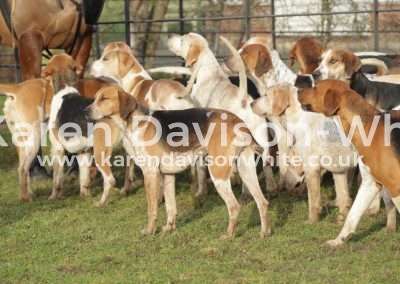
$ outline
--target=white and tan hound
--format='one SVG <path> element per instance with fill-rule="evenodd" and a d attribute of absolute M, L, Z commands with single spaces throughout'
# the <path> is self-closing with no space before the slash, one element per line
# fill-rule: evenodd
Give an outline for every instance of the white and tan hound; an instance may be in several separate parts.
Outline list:
<path fill-rule="evenodd" d="M 332 172 L 335 183 L 336 199 L 333 203 L 339 207 L 338 221 L 344 221 L 345 218 L 351 205 L 347 181 L 347 172 L 355 166 L 358 156 L 351 145 L 344 145 L 339 134 L 336 124 L 333 120 L 322 115 L 303 111 L 300 104 L 297 99 L 297 88 L 288 83 L 282 83 L 269 88 L 266 95 L 258 99 L 252 103 L 253 111 L 279 123 L 287 135 L 292 145 L 289 145 L 292 152 L 285 160 L 285 163 L 292 164 L 296 167 L 297 174 L 303 177 L 307 185 L 308 190 L 309 210 L 309 222 L 313 223 L 318 220 L 321 207 L 320 200 L 320 186 L 322 173 L 328 171 Z M 299 157 L 301 161 L 294 163 L 290 163 L 290 159 L 294 159 Z M 285 174 L 285 182 L 288 178 L 289 174 L 296 174 L 289 171 Z"/>
<path fill-rule="evenodd" d="M 264 163 L 264 172 L 268 191 L 274 192 L 276 187 L 270 163 L 268 132 L 265 126 L 265 119 L 255 114 L 251 109 L 250 104 L 253 100 L 247 93 L 246 82 L 246 75 L 242 67 L 238 72 L 240 80 L 239 88 L 232 84 L 218 62 L 215 56 L 209 47 L 206 39 L 198 33 L 190 33 L 183 35 L 172 35 L 168 41 L 168 46 L 171 51 L 185 60 L 185 66 L 193 68 L 192 76 L 196 79 L 191 93 L 191 97 L 197 107 L 217 108 L 229 111 L 234 113 L 244 121 L 249 128 L 254 138 L 260 145 L 264 147 L 263 159 Z M 239 66 L 244 66 L 238 62 Z M 229 42 L 225 41 L 226 45 Z"/>
<path fill-rule="evenodd" d="M 306 36 L 299 39 L 295 42 L 292 48 L 289 53 L 289 60 L 290 66 L 293 66 L 295 61 L 297 60 L 300 66 L 300 74 L 310 74 L 317 68 L 319 63 L 319 59 L 324 49 L 322 43 L 315 38 L 310 36 Z"/>
<path fill-rule="evenodd" d="M 312 74 L 315 80 L 332 79 L 338 79 L 348 83 L 352 89 L 358 93 L 369 102 L 369 103 L 382 110 L 390 110 L 400 107 L 400 84 L 395 84 L 386 82 L 374 81 L 369 80 L 361 70 L 362 63 L 360 59 L 351 51 L 347 49 L 336 48 L 334 49 L 327 49 L 322 53 L 320 63 L 317 69 Z"/>
<path fill-rule="evenodd" d="M 183 109 L 190 108 L 194 106 L 189 96 L 186 96 L 185 86 L 177 81 L 170 79 L 153 80 L 133 54 L 128 45 L 122 42 L 112 42 L 106 46 L 100 58 L 92 63 L 90 72 L 93 77 L 107 77 L 112 78 L 117 81 L 124 90 L 134 96 L 136 100 L 143 105 L 152 109 Z"/>
<path fill-rule="evenodd" d="M 354 202 L 345 221 L 343 228 L 337 238 L 328 242 L 330 246 L 340 246 L 354 233 L 361 218 L 373 200 L 384 187 L 387 191 L 391 199 L 384 198 L 385 204 L 388 211 L 387 230 L 392 231 L 396 230 L 396 208 L 400 211 L 400 155 L 400 131 L 396 125 L 400 120 L 400 111 L 381 112 L 376 108 L 368 103 L 344 82 L 339 80 L 329 79 L 317 82 L 314 88 L 303 89 L 299 93 L 299 100 L 303 108 L 309 111 L 322 113 L 327 116 L 336 116 L 346 134 L 359 154 L 359 165 L 362 178 L 362 182 Z M 363 129 L 353 127 L 356 119 L 361 121 Z M 350 135 L 350 131 L 355 131 Z"/>
<path fill-rule="evenodd" d="M 197 159 L 202 159 L 206 156 L 207 165 L 216 189 L 226 204 L 229 214 L 229 223 L 227 231 L 221 238 L 233 237 L 235 234 L 240 206 L 231 189 L 230 176 L 232 169 L 232 162 L 237 158 L 237 168 L 240 176 L 252 195 L 257 204 L 261 220 L 261 236 L 269 235 L 270 231 L 268 220 L 268 202 L 264 197 L 258 182 L 256 168 L 246 163 L 255 163 L 255 148 L 260 148 L 253 139 L 249 130 L 241 119 L 227 111 L 207 108 L 194 108 L 185 110 L 155 111 L 150 112 L 138 104 L 134 97 L 113 87 L 108 87 L 99 91 L 93 104 L 88 108 L 92 119 L 103 119 L 108 116 L 118 125 L 125 130 L 124 139 L 128 138 L 130 143 L 124 143 L 128 152 L 135 156 L 135 161 L 141 168 L 143 172 L 148 205 L 148 224 L 142 233 L 149 234 L 154 234 L 156 230 L 157 206 L 158 195 L 160 190 L 160 181 L 162 181 L 167 215 L 167 222 L 162 231 L 170 231 L 176 228 L 175 174 L 182 171 Z M 181 135 L 174 132 L 177 128 L 186 134 Z"/>

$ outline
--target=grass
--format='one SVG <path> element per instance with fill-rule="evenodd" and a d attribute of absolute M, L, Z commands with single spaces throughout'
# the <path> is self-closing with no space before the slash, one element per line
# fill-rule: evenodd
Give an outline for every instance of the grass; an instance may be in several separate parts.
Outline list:
<path fill-rule="evenodd" d="M 343 248 L 333 250 L 326 247 L 323 242 L 338 235 L 341 226 L 335 223 L 337 210 L 324 207 L 318 224 L 307 224 L 307 200 L 293 197 L 283 193 L 270 200 L 270 218 L 274 235 L 264 239 L 258 238 L 259 220 L 255 202 L 242 205 L 237 236 L 229 240 L 219 242 L 218 238 L 225 230 L 228 222 L 226 209 L 220 197 L 213 191 L 201 200 L 201 205 L 194 200 L 189 188 L 187 173 L 178 175 L 177 192 L 178 220 L 177 230 L 171 233 L 158 233 L 153 236 L 144 236 L 139 232 L 146 224 L 146 201 L 143 188 L 138 188 L 135 193 L 125 198 L 113 193 L 108 207 L 100 208 L 94 206 L 102 190 L 102 179 L 95 179 L 92 189 L 92 197 L 85 199 L 79 197 L 78 181 L 69 175 L 63 190 L 64 198 L 56 201 L 47 201 L 51 191 L 51 181 L 34 182 L 33 187 L 37 197 L 33 203 L 23 203 L 19 201 L 16 154 L 15 149 L 11 147 L 0 147 L 0 244 L 0 278 L 2 283 L 135 283 L 139 282 L 166 283 L 202 283 L 206 282 L 227 283 L 251 283 L 255 282 L 282 283 L 320 283 L 355 282 L 364 283 L 399 282 L 400 247 L 398 243 L 399 233 L 389 234 L 381 230 L 385 224 L 385 214 L 384 210 L 373 216 L 364 217 L 357 232 Z M 322 189 L 324 202 L 331 197 L 333 189 L 330 181 L 326 180 Z M 159 207 L 158 226 L 162 226 L 166 219 L 164 204 Z M 122 169 L 114 169 L 120 187 L 123 173 Z M 0 134 L 6 141 L 10 141 L 9 133 L 5 129 Z M 235 193 L 240 194 L 239 189 L 235 187 Z"/>

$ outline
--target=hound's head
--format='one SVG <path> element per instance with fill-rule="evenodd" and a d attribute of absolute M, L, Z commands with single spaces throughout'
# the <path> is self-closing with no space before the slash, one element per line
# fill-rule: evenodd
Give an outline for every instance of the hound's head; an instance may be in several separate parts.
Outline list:
<path fill-rule="evenodd" d="M 270 53 L 266 45 L 257 43 L 251 43 L 246 42 L 242 46 L 238 51 L 243 61 L 246 68 L 246 72 L 256 77 L 260 77 L 267 72 L 272 68 L 272 62 Z M 233 56 L 229 56 L 224 58 L 224 62 L 229 71 L 235 74 L 239 73 L 237 63 L 233 58 Z"/>
<path fill-rule="evenodd" d="M 268 88 L 266 91 L 266 95 L 261 97 L 253 102 L 252 101 L 251 105 L 253 112 L 259 115 L 269 117 L 278 117 L 282 115 L 288 107 L 293 106 L 299 106 L 297 99 L 297 88 L 292 85 L 288 83 L 281 83 Z"/>
<path fill-rule="evenodd" d="M 68 54 L 59 54 L 52 57 L 49 62 L 44 68 L 41 73 L 41 77 L 51 82 L 52 82 L 55 93 L 67 86 L 67 85 L 76 87 L 78 79 L 79 78 L 83 77 L 84 67 L 76 61 Z"/>
<path fill-rule="evenodd" d="M 125 42 L 120 41 L 118 42 L 111 42 L 106 45 L 103 50 L 103 53 L 105 53 L 111 50 L 122 50 L 127 52 L 130 53 L 132 52 L 131 49 Z"/>
<path fill-rule="evenodd" d="M 346 97 L 350 96 L 352 91 L 345 82 L 339 80 L 333 79 L 320 80 L 322 81 L 317 82 L 313 88 L 308 88 L 300 90 L 298 94 L 298 98 L 304 110 L 309 111 L 321 113 L 327 116 L 331 116 L 335 115 L 340 108 L 342 103 Z"/>
<path fill-rule="evenodd" d="M 121 80 L 129 74 L 143 74 L 144 76 L 148 76 L 143 67 L 135 57 L 128 46 L 124 44 L 113 43 L 112 45 L 107 45 L 101 56 L 98 60 L 94 61 L 91 67 L 90 72 L 92 76 L 97 77 L 109 77 L 121 82 Z"/>
<path fill-rule="evenodd" d="M 336 79 L 340 80 L 345 81 L 351 78 L 355 72 L 356 72 L 360 69 L 362 64 L 360 60 L 354 53 L 349 50 L 345 49 L 328 49 L 322 53 L 319 65 L 312 74 L 315 80 L 332 79 Z"/>
<path fill-rule="evenodd" d="M 91 119 L 98 120 L 107 117 L 111 117 L 116 116 L 126 120 L 130 114 L 137 108 L 137 104 L 133 96 L 127 93 L 121 88 L 118 86 L 108 86 L 102 88 L 96 93 L 95 100 L 90 106 L 88 106 L 87 110 Z"/>
<path fill-rule="evenodd" d="M 191 66 L 198 60 L 201 55 L 203 50 L 208 49 L 208 42 L 204 37 L 199 34 L 195 33 L 187 33 L 189 34 L 181 35 L 173 34 L 169 36 L 168 43 L 168 49 L 176 55 L 179 56 L 185 60 L 185 66 L 187 67 Z"/>

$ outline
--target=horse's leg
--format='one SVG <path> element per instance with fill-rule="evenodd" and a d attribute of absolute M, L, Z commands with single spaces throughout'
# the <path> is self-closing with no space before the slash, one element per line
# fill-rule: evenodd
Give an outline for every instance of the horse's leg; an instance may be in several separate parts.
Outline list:
<path fill-rule="evenodd" d="M 70 55 L 80 64 L 83 66 L 86 66 L 88 60 L 90 55 L 92 42 L 92 34 L 93 34 L 90 30 L 83 35 L 83 38 L 81 42 L 74 47 Z M 83 71 L 80 77 L 83 77 Z"/>
<path fill-rule="evenodd" d="M 19 54 L 22 76 L 22 80 L 24 81 L 28 79 L 36 78 L 40 77 L 41 65 L 42 51 L 44 47 L 44 40 L 43 35 L 40 31 L 36 30 L 29 30 L 22 33 L 19 39 Z"/>
<path fill-rule="evenodd" d="M 30 30 L 22 33 L 19 39 L 19 47 L 18 45 L 19 53 L 20 64 L 21 70 L 22 80 L 26 80 L 34 78 L 40 77 L 42 53 L 44 40 L 43 36 L 41 32 L 37 30 Z M 36 179 L 47 179 L 48 175 L 46 170 L 38 161 L 37 157 L 41 155 L 41 149 L 40 147 L 35 159 L 33 160 L 29 171 L 31 178 Z"/>

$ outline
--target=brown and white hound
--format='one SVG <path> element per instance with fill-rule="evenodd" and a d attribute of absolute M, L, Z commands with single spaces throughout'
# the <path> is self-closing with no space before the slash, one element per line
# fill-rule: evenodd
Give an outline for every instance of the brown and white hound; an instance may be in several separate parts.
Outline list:
<path fill-rule="evenodd" d="M 195 81 L 191 94 L 192 99 L 197 107 L 217 108 L 229 111 L 234 113 L 244 121 L 249 128 L 256 141 L 264 147 L 263 157 L 264 167 L 264 174 L 268 192 L 275 192 L 277 187 L 273 175 L 271 164 L 271 158 L 269 150 L 270 143 L 268 137 L 268 130 L 265 126 L 265 119 L 255 114 L 251 109 L 250 104 L 253 100 L 248 94 L 245 85 L 247 81 L 244 67 L 237 55 L 237 53 L 227 40 L 223 40 L 229 49 L 233 48 L 235 61 L 238 63 L 238 71 L 240 82 L 239 87 L 231 83 L 228 77 L 220 65 L 208 44 L 207 40 L 201 35 L 197 33 L 190 33 L 182 35 L 172 34 L 168 41 L 168 46 L 171 52 L 181 57 L 185 60 L 185 66 L 192 68 L 192 77 Z M 243 194 L 243 198 L 248 198 Z"/>
<path fill-rule="evenodd" d="M 253 139 L 249 130 L 242 120 L 235 115 L 227 111 L 208 108 L 193 108 L 185 110 L 155 111 L 150 111 L 139 105 L 133 96 L 115 87 L 106 87 L 99 91 L 93 104 L 88 107 L 91 118 L 96 120 L 109 117 L 124 130 L 124 140 L 128 139 L 131 144 L 123 142 L 125 146 L 130 146 L 127 150 L 130 154 L 134 155 L 136 164 L 142 168 L 148 205 L 148 224 L 142 233 L 149 234 L 154 234 L 156 230 L 157 204 L 161 180 L 167 213 L 167 222 L 162 231 L 168 231 L 176 229 L 175 173 L 181 172 L 196 160 L 205 158 L 212 179 L 216 189 L 226 204 L 229 214 L 229 223 L 227 231 L 221 238 L 227 238 L 235 235 L 240 206 L 232 191 L 230 177 L 232 170 L 232 164 L 237 158 L 237 168 L 243 182 L 248 188 L 257 204 L 261 220 L 261 237 L 270 234 L 268 219 L 268 202 L 264 197 L 258 182 L 256 168 L 246 163 L 255 163 L 255 149 L 260 148 Z M 181 130 L 182 135 L 176 133 L 177 129 Z"/>
<path fill-rule="evenodd" d="M 112 78 L 127 92 L 134 96 L 141 104 L 152 109 L 184 109 L 193 107 L 190 97 L 186 96 L 185 87 L 177 81 L 170 79 L 153 80 L 133 54 L 129 46 L 122 42 L 111 42 L 105 47 L 101 56 L 98 60 L 94 61 L 90 71 L 91 75 L 97 78 L 105 77 Z"/>
<path fill-rule="evenodd" d="M 343 244 L 355 230 L 361 218 L 374 198 L 384 187 L 387 191 L 391 199 L 384 198 L 385 204 L 388 211 L 387 229 L 393 232 L 396 228 L 396 208 L 400 211 L 400 130 L 398 126 L 400 119 L 400 111 L 394 111 L 382 112 L 367 102 L 344 82 L 339 80 L 328 79 L 317 82 L 314 88 L 307 88 L 299 91 L 299 100 L 305 110 L 322 113 L 327 116 L 336 116 L 344 131 L 359 154 L 359 165 L 362 178 L 362 182 L 354 202 L 345 221 L 342 230 L 337 238 L 328 242 L 329 246 L 337 246 Z"/>
<path fill-rule="evenodd" d="M 301 74 L 310 74 L 317 68 L 319 63 L 319 59 L 324 49 L 322 43 L 315 38 L 310 36 L 305 36 L 307 37 L 303 37 L 296 41 L 289 53 L 289 58 L 290 66 L 294 65 L 295 60 L 297 60 L 300 66 L 300 70 Z"/>
<path fill-rule="evenodd" d="M 362 62 L 354 53 L 347 49 L 336 48 L 334 49 L 327 49 L 322 53 L 320 63 L 317 69 L 312 74 L 315 80 L 332 79 L 338 79 L 347 82 L 353 90 L 360 94 L 363 97 L 371 104 L 382 110 L 388 110 L 395 109 L 400 107 L 400 84 L 395 84 L 386 82 L 372 81 L 367 78 L 361 70 Z"/>

